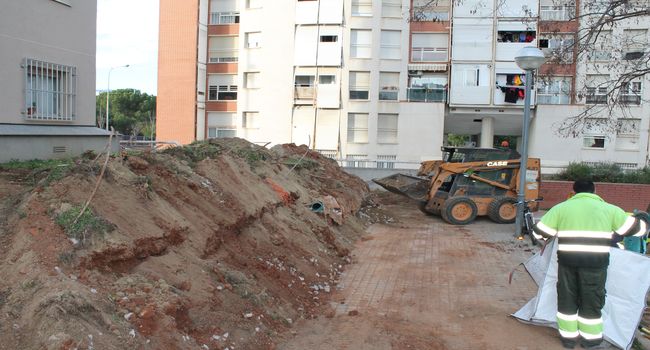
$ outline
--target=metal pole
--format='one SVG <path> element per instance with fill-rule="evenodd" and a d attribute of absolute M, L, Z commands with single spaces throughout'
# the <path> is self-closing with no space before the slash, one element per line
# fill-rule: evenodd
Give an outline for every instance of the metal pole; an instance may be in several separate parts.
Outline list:
<path fill-rule="evenodd" d="M 110 68 L 109 71 L 108 75 L 107 90 L 106 112 L 106 130 L 109 131 L 109 115 L 110 87 L 110 77 L 111 73 L 114 68 Z"/>
<path fill-rule="evenodd" d="M 530 102 L 532 74 L 532 70 L 526 70 L 525 93 L 522 137 L 521 158 L 519 173 L 519 183 L 518 200 L 516 222 L 516 237 L 522 237 L 522 228 L 524 221 L 523 213 L 526 187 L 526 175 L 528 155 L 528 140 L 529 132 L 530 110 Z"/>

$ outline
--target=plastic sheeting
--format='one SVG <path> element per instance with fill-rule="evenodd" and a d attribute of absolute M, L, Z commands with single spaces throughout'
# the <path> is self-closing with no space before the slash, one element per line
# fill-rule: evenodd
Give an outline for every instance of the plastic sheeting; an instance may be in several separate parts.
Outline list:
<path fill-rule="evenodd" d="M 635 332 L 641 318 L 645 305 L 646 295 L 650 287 L 650 258 L 640 254 L 613 248 L 610 253 L 610 264 L 608 268 L 608 278 L 606 284 L 607 295 L 602 317 L 604 322 L 604 339 L 621 349 L 630 350 Z M 553 240 L 542 252 L 538 253 L 523 264 L 539 288 L 537 295 L 519 310 L 512 315 L 522 322 L 556 328 L 557 296 L 556 288 L 558 267 L 557 260 L 557 241 Z"/>

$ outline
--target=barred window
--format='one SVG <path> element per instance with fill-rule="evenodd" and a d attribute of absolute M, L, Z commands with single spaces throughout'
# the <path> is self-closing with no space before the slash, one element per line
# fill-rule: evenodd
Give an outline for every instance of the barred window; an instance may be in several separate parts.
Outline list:
<path fill-rule="evenodd" d="M 24 113 L 27 119 L 36 120 L 71 121 L 75 119 L 76 105 L 76 67 L 52 63 L 26 58 L 23 66 L 25 74 L 25 106 Z"/>

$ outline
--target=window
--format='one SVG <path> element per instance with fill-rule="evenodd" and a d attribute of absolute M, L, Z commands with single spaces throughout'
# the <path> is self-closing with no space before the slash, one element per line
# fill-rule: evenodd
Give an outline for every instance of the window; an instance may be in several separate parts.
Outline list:
<path fill-rule="evenodd" d="M 413 0 L 413 5 L 412 16 L 415 21 L 449 21 L 450 0 L 440 0 L 432 2 L 431 0 Z"/>
<path fill-rule="evenodd" d="M 540 19 L 543 21 L 567 21 L 571 19 L 575 18 L 575 3 L 570 0 L 540 0 Z"/>
<path fill-rule="evenodd" d="M 396 155 L 377 155 L 377 168 L 384 169 L 394 169 L 395 165 Z"/>
<path fill-rule="evenodd" d="M 571 104 L 571 91 L 572 77 L 549 77 L 544 79 L 539 80 L 537 92 L 537 104 Z"/>
<path fill-rule="evenodd" d="M 372 0 L 352 0 L 351 8 L 352 16 L 371 16 L 372 14 Z"/>
<path fill-rule="evenodd" d="M 259 129 L 260 127 L 260 121 L 259 112 L 243 112 L 242 121 L 242 127 L 246 129 Z"/>
<path fill-rule="evenodd" d="M 76 94 L 77 84 L 75 67 L 57 64 L 31 59 L 25 59 L 24 63 L 25 81 L 25 114 L 27 119 L 38 120 L 47 120 L 70 121 L 74 120 L 76 116 Z"/>
<path fill-rule="evenodd" d="M 381 30 L 381 43 L 380 58 L 385 59 L 400 59 L 401 57 L 400 40 L 401 42 L 401 31 L 387 30 Z"/>
<path fill-rule="evenodd" d="M 223 63 L 238 62 L 238 54 L 239 36 L 209 36 L 209 63 Z"/>
<path fill-rule="evenodd" d="M 209 86 L 209 101 L 233 101 L 237 100 L 237 85 L 219 85 L 217 86 Z"/>
<path fill-rule="evenodd" d="M 260 73 L 258 72 L 245 72 L 244 75 L 244 87 L 246 88 L 253 89 L 260 88 L 260 80 L 259 82 Z"/>
<path fill-rule="evenodd" d="M 380 72 L 380 83 L 379 100 L 398 100 L 399 84 L 399 73 L 387 72 Z"/>
<path fill-rule="evenodd" d="M 398 114 L 378 114 L 377 143 L 392 144 L 396 144 L 398 141 Z"/>
<path fill-rule="evenodd" d="M 612 41 L 612 30 L 603 30 L 598 33 L 598 37 L 596 38 L 590 53 L 588 56 L 591 61 L 609 61 L 611 58 L 611 54 L 613 50 Z"/>
<path fill-rule="evenodd" d="M 228 129 L 216 127 L 212 127 L 208 128 L 208 138 L 231 138 L 236 137 L 236 129 Z"/>
<path fill-rule="evenodd" d="M 549 60 L 550 61 L 558 63 L 569 63 L 573 62 L 573 53 L 574 39 L 573 35 L 567 34 L 542 34 L 539 41 L 539 46 Z"/>
<path fill-rule="evenodd" d="M 351 54 L 350 54 L 352 58 L 371 58 L 371 49 L 372 35 L 371 30 L 366 30 L 352 29 L 351 34 Z"/>
<path fill-rule="evenodd" d="M 585 136 L 583 139 L 583 147 L 588 148 L 593 148 L 604 149 L 605 147 L 605 137 L 603 136 Z"/>
<path fill-rule="evenodd" d="M 642 85 L 641 81 L 634 81 L 632 82 L 621 83 L 621 86 L 619 96 L 619 101 L 623 104 L 627 104 L 640 105 L 641 101 Z"/>
<path fill-rule="evenodd" d="M 349 91 L 349 100 L 369 100 L 369 92 L 370 72 L 352 71 L 350 72 Z"/>
<path fill-rule="evenodd" d="M 347 143 L 368 143 L 368 123 L 369 115 L 366 113 L 348 113 Z"/>
<path fill-rule="evenodd" d="M 389 17 L 400 18 L 402 17 L 402 13 L 401 0 L 382 0 L 382 17 Z"/>
<path fill-rule="evenodd" d="M 623 47 L 623 59 L 630 60 L 642 58 L 648 45 L 647 34 L 647 30 L 643 29 L 636 29 L 632 30 L 624 30 Z"/>
<path fill-rule="evenodd" d="M 336 82 L 336 76 L 334 75 L 320 75 L 319 78 L 319 84 L 323 85 L 324 84 L 335 84 Z"/>
<path fill-rule="evenodd" d="M 608 75 L 587 75 L 586 88 L 586 104 L 607 104 L 608 85 L 609 77 Z"/>
<path fill-rule="evenodd" d="M 320 42 L 337 42 L 338 40 L 338 36 L 336 35 L 321 35 L 320 38 Z"/>
<path fill-rule="evenodd" d="M 210 15 L 209 24 L 214 25 L 234 24 L 239 23 L 240 17 L 240 12 L 211 12 Z"/>
<path fill-rule="evenodd" d="M 448 61 L 448 34 L 422 33 L 412 33 L 411 48 L 411 62 L 425 62 Z"/>
<path fill-rule="evenodd" d="M 263 0 L 248 0 L 246 1 L 247 5 L 247 8 L 252 9 L 257 8 L 261 8 L 262 6 Z"/>
<path fill-rule="evenodd" d="M 261 32 L 248 32 L 250 33 L 245 33 L 246 43 L 246 48 L 257 48 L 261 47 Z"/>

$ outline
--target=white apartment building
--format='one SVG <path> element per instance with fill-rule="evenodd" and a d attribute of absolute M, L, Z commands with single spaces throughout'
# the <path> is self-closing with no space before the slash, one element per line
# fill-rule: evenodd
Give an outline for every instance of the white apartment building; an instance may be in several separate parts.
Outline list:
<path fill-rule="evenodd" d="M 0 164 L 14 159 L 21 160 L 67 157 L 77 155 L 89 149 L 103 150 L 108 140 L 108 132 L 95 126 L 95 72 L 97 4 L 95 0 L 85 1 L 59 0 L 28 0 L 18 1 L 0 0 L 0 92 Z M 113 149 L 119 147 L 116 141 Z"/>
<path fill-rule="evenodd" d="M 343 160 L 344 165 L 360 167 L 416 167 L 421 160 L 439 159 L 448 134 L 473 135 L 478 147 L 493 147 L 494 135 L 518 137 L 522 129 L 524 73 L 514 63 L 515 53 L 524 46 L 538 46 L 549 52 L 568 43 L 574 38 L 580 24 L 568 20 L 575 9 L 568 0 L 566 6 L 559 6 L 551 0 L 517 0 L 510 1 L 488 0 L 438 1 L 436 6 L 417 13 L 418 21 L 410 21 L 412 10 L 428 0 L 201 0 L 192 1 L 161 0 L 161 24 L 157 137 L 186 143 L 207 138 L 239 136 L 260 144 L 294 143 L 307 145 L 328 156 Z M 597 89 L 580 100 L 572 98 L 573 92 L 596 80 L 594 62 L 576 63 L 572 53 L 569 60 L 540 69 L 554 74 L 552 78 L 538 81 L 532 95 L 533 110 L 531 156 L 540 157 L 547 173 L 574 161 L 613 161 L 630 168 L 646 165 L 648 152 L 648 107 L 641 104 L 644 80 L 630 85 L 632 118 L 628 133 L 610 136 L 596 129 L 569 139 L 554 136 L 553 125 L 572 112 L 584 109 L 587 103 L 600 103 Z M 615 29 L 623 34 L 647 35 L 647 21 Z M 185 35 L 177 35 L 181 21 Z M 602 56 L 600 60 L 621 58 Z"/>

